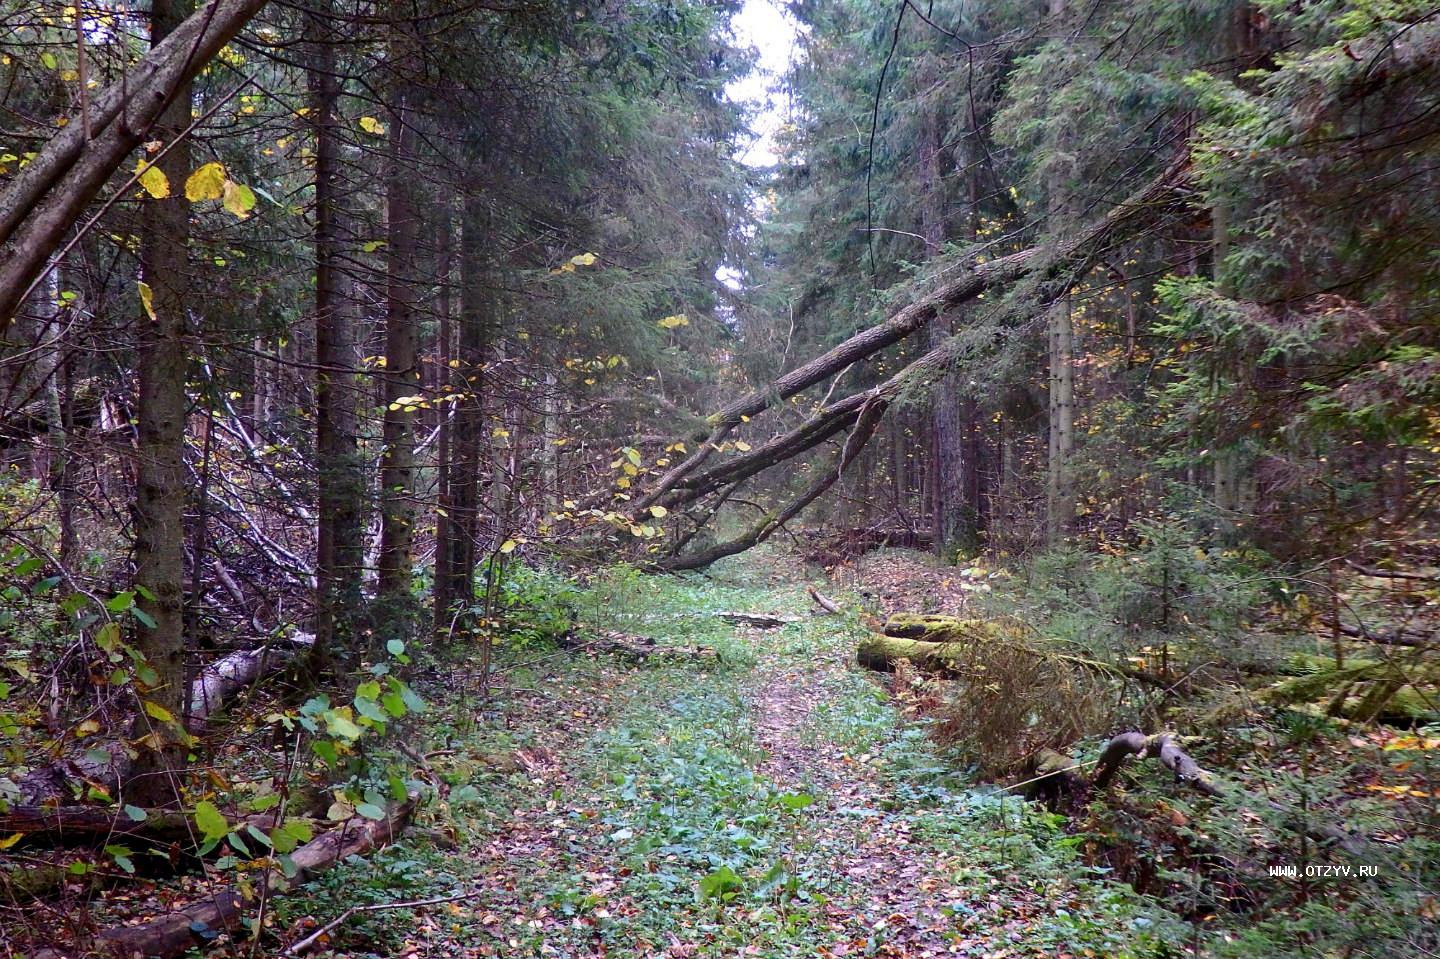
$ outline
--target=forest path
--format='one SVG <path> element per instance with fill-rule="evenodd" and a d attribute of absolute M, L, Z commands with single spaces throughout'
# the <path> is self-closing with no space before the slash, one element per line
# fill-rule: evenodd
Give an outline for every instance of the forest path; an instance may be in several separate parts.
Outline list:
<path fill-rule="evenodd" d="M 992 791 L 976 791 L 953 766 L 940 760 L 924 730 L 903 723 L 881 678 L 851 665 L 860 627 L 845 617 L 811 617 L 770 632 L 732 627 L 712 615 L 719 609 L 805 614 L 808 601 L 793 576 L 776 574 L 729 584 L 700 579 L 639 581 L 591 612 L 612 615 L 604 625 L 652 636 L 663 645 L 710 647 L 716 658 L 626 664 L 604 657 L 562 656 L 530 671 L 506 674 L 497 706 L 472 730 L 456 730 L 454 754 L 438 761 L 437 772 L 454 786 L 436 814 L 438 829 L 387 851 L 374 863 L 332 873 L 333 904 L 317 896 L 306 905 L 312 917 L 355 901 L 357 880 L 370 886 L 365 901 L 425 898 L 468 888 L 474 898 L 414 911 L 377 912 L 352 922 L 334 945 L 342 955 L 600 957 L 990 956 L 1143 955 L 1144 921 L 1130 902 L 1075 868 L 1073 845 L 1044 811 Z M 488 756 L 519 746 L 523 768 L 496 771 Z M 453 830 L 460 847 L 433 841 L 442 830 Z"/>

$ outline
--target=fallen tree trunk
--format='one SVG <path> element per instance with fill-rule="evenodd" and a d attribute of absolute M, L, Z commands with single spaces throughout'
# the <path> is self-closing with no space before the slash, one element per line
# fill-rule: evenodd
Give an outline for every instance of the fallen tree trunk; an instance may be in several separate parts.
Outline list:
<path fill-rule="evenodd" d="M 88 842 L 107 841 L 112 837 L 136 837 L 164 842 L 193 840 L 195 836 L 193 812 L 184 810 L 154 809 L 137 810 L 142 819 L 134 819 L 124 809 L 117 807 L 30 805 L 15 805 L 0 814 L 0 833 L 22 833 L 31 838 L 40 837 L 58 843 L 74 840 Z M 259 829 L 268 829 L 277 824 L 277 812 L 266 812 L 239 818 L 236 829 L 252 825 Z"/>
<path fill-rule="evenodd" d="M 709 647 L 693 646 L 685 647 L 661 645 L 653 638 L 610 630 L 590 630 L 583 634 L 566 634 L 559 639 L 560 647 L 579 652 L 592 652 L 618 656 L 634 662 L 641 662 L 651 659 L 700 659 L 716 656 L 715 650 Z"/>
<path fill-rule="evenodd" d="M 720 559 L 745 551 L 760 543 L 797 516 L 811 503 L 829 489 L 853 462 L 878 427 L 889 404 L 888 397 L 875 392 L 865 404 L 833 465 L 823 469 L 807 489 L 797 496 L 777 514 L 767 515 L 740 536 L 717 545 L 701 553 L 687 556 L 672 556 L 656 564 L 658 568 L 669 571 L 701 569 Z"/>
<path fill-rule="evenodd" d="M 281 646 L 269 644 L 253 650 L 237 650 L 206 666 L 192 683 L 189 702 L 188 718 L 192 726 L 202 725 L 239 691 L 266 677 L 274 674 L 289 666 L 301 649 L 308 649 L 314 645 L 314 636 L 306 633 L 292 632 L 284 638 Z"/>
<path fill-rule="evenodd" d="M 133 769 L 132 751 L 125 741 L 143 732 L 137 727 L 138 719 L 124 724 L 124 738 L 99 742 L 83 742 L 69 754 L 24 775 L 16 782 L 21 806 L 64 806 L 72 803 L 90 787 L 95 787 L 111 796 L 117 796 Z M 241 689 L 281 670 L 293 660 L 297 647 L 306 647 L 314 641 L 310 634 L 294 633 L 280 641 L 285 645 L 233 652 L 204 668 L 191 685 L 189 714 L 192 728 L 203 723 Z"/>
<path fill-rule="evenodd" d="M 992 621 L 971 619 L 939 614 L 896 613 L 888 617 L 882 629 L 884 635 L 898 638 L 923 640 L 931 643 L 974 641 L 983 641 L 994 638 L 997 627 Z"/>
<path fill-rule="evenodd" d="M 938 643 L 890 636 L 871 632 L 857 647 L 857 661 L 860 666 L 882 672 L 892 672 L 898 662 L 903 660 L 912 664 L 917 670 L 934 675 L 955 676 L 962 674 L 965 664 L 972 659 L 964 645 L 959 643 Z"/>
<path fill-rule="evenodd" d="M 723 611 L 714 613 L 713 615 L 735 625 L 747 626 L 760 629 L 772 629 L 779 628 L 801 621 L 795 617 L 784 617 L 771 614 Z"/>
<path fill-rule="evenodd" d="M 1188 157 L 1182 157 L 1125 201 L 1110 210 L 1104 217 L 1051 248 L 1037 247 L 982 262 L 969 262 L 960 273 L 890 316 L 888 320 L 860 332 L 808 362 L 722 408 L 706 418 L 713 431 L 685 460 L 673 467 L 633 501 L 632 509 L 642 513 L 708 460 L 715 447 L 747 417 L 753 417 L 926 327 L 938 315 L 976 298 L 987 291 L 1031 277 L 1053 277 L 1093 257 L 1117 236 L 1183 208 L 1187 201 Z"/>
<path fill-rule="evenodd" d="M 1341 633 L 1349 637 L 1384 645 L 1401 646 L 1415 648 L 1428 648 L 1436 644 L 1433 632 L 1408 629 L 1401 629 L 1389 632 L 1373 632 L 1362 627 L 1342 623 L 1331 625 Z"/>
<path fill-rule="evenodd" d="M 350 856 L 361 855 L 392 841 L 409 824 L 417 799 L 413 796 L 389 810 L 384 819 L 371 820 L 355 816 L 296 850 L 291 856 L 296 874 L 288 879 L 277 870 L 270 870 L 249 896 L 231 887 L 210 897 L 136 925 L 116 926 L 100 931 L 91 945 L 91 952 L 119 957 L 145 956 L 172 959 L 203 943 L 215 933 L 239 930 L 246 915 L 255 910 L 263 899 L 282 894 L 302 884 Z M 58 946 L 36 953 L 33 959 L 60 959 L 72 953 Z"/>

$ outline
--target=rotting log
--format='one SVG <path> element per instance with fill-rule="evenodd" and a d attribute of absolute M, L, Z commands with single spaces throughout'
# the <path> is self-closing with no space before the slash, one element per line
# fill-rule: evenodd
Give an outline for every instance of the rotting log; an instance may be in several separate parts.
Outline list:
<path fill-rule="evenodd" d="M 151 809 L 140 810 L 141 820 L 133 819 L 118 807 L 29 805 L 15 805 L 0 813 L 0 834 L 23 833 L 27 838 L 42 837 L 54 843 L 107 841 L 112 837 L 137 837 L 164 842 L 195 839 L 193 812 L 183 810 Z M 277 820 L 276 812 L 266 812 L 240 818 L 236 829 L 249 825 L 262 829 L 272 828 Z"/>
<path fill-rule="evenodd" d="M 275 674 L 291 664 L 298 651 L 314 646 L 314 636 L 308 633 L 292 632 L 279 641 L 279 645 L 268 644 L 257 649 L 235 651 L 206 666 L 192 683 L 188 716 L 192 728 L 202 724 L 238 692 L 261 679 Z"/>
<path fill-rule="evenodd" d="M 356 815 L 296 850 L 291 856 L 296 875 L 287 879 L 278 869 L 269 871 L 264 882 L 256 882 L 250 896 L 232 887 L 183 907 L 175 909 L 138 924 L 115 926 L 99 931 L 84 953 L 121 957 L 143 956 L 173 959 L 200 945 L 216 932 L 235 932 L 262 899 L 286 893 L 351 856 L 362 855 L 393 841 L 410 822 L 418 798 L 414 795 L 392 808 L 382 820 L 370 820 Z M 76 953 L 57 944 L 34 954 L 32 959 L 60 959 Z"/>
<path fill-rule="evenodd" d="M 796 617 L 788 617 L 771 614 L 725 611 L 713 613 L 713 615 L 734 625 L 747 626 L 760 629 L 774 629 L 783 627 L 801 621 Z"/>
<path fill-rule="evenodd" d="M 884 624 L 883 633 L 891 637 L 921 640 L 932 643 L 988 641 L 998 638 L 1000 633 L 1005 632 L 1004 627 L 991 620 L 965 619 L 953 616 L 937 614 L 896 613 L 890 616 Z"/>
<path fill-rule="evenodd" d="M 921 672 L 937 675 L 958 675 L 971 657 L 966 644 L 960 643 L 937 643 L 870 633 L 860 643 L 857 649 L 857 661 L 860 666 L 882 672 L 892 672 L 899 661 L 907 661 Z"/>
<path fill-rule="evenodd" d="M 558 644 L 563 648 L 578 652 L 600 653 L 617 656 L 635 662 L 643 662 L 652 659 L 697 659 L 714 658 L 717 654 L 711 647 L 662 645 L 652 638 L 611 630 L 598 630 L 590 629 L 580 633 L 568 633 L 559 638 Z"/>

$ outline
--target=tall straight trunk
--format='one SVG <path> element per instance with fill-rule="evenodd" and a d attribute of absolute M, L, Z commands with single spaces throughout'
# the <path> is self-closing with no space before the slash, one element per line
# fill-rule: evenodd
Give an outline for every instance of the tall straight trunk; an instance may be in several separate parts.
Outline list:
<path fill-rule="evenodd" d="M 473 586 L 479 536 L 479 503 L 484 413 L 484 358 L 492 328 L 493 300 L 488 275 L 486 247 L 490 239 L 488 204 L 482 197 L 471 195 L 464 200 L 459 263 L 460 311 L 456 352 L 455 385 L 463 397 L 456 405 L 451 444 L 450 494 L 451 504 L 446 540 L 439 547 L 447 553 L 446 565 L 451 581 L 446 590 L 452 603 L 467 605 L 475 598 Z"/>
<path fill-rule="evenodd" d="M 1075 495 L 1071 465 L 1074 447 L 1073 419 L 1074 405 L 1074 331 L 1071 298 L 1066 294 L 1053 303 L 1048 313 L 1047 332 L 1049 375 L 1047 502 L 1046 521 L 1047 541 L 1054 544 L 1066 537 L 1072 529 L 1075 513 Z M 1057 233 L 1058 222 L 1068 210 L 1068 189 L 1063 177 L 1058 172 L 1051 175 L 1049 209 L 1052 233 Z M 1059 20 L 1065 13 L 1067 0 L 1050 0 L 1049 9 L 1052 20 Z M 1062 133 L 1062 148 L 1067 137 Z"/>
<path fill-rule="evenodd" d="M 973 522 L 967 522 L 963 484 L 963 465 L 960 377 L 949 366 L 931 389 L 928 429 L 928 480 L 933 548 L 942 560 L 953 560 L 958 551 L 968 551 L 974 544 Z M 938 104 L 927 105 L 922 122 L 920 157 L 921 218 L 927 258 L 940 255 L 946 238 L 946 193 L 941 167 L 942 139 Z M 930 350 L 942 346 L 953 334 L 954 313 L 939 315 L 926 332 Z M 938 78 L 930 60 L 920 73 L 920 85 L 927 88 Z"/>
<path fill-rule="evenodd" d="M 437 638 L 446 634 L 453 619 L 451 610 L 456 600 L 452 523 L 454 512 L 453 490 L 452 435 L 455 412 L 452 402 L 436 402 L 438 421 L 436 428 L 436 484 L 435 551 L 432 604 L 432 630 Z M 441 210 L 437 232 L 438 325 L 434 367 L 435 371 L 433 386 L 438 396 L 443 396 L 446 390 L 457 388 L 451 363 L 453 358 L 452 297 L 452 223 L 449 208 L 444 206 Z"/>
<path fill-rule="evenodd" d="M 332 0 L 325 0 L 307 15 L 306 32 L 310 58 L 308 81 L 315 146 L 315 223 L 314 227 L 315 285 L 314 323 L 316 379 L 317 545 L 315 642 L 310 651 L 311 675 L 324 676 L 335 653 L 352 651 L 359 632 L 362 591 L 363 544 L 360 505 L 364 492 L 364 474 L 357 447 L 358 388 L 356 383 L 353 317 L 343 271 L 341 192 L 337 109 L 340 92 L 336 53 L 335 14 Z"/>
<path fill-rule="evenodd" d="M 170 198 L 145 200 L 142 209 L 140 262 L 143 280 L 151 290 L 151 305 L 141 313 L 137 346 L 139 393 L 137 408 L 136 493 L 134 508 L 134 580 L 138 608 L 154 625 L 138 624 L 133 641 L 159 677 L 158 687 L 147 692 L 145 697 L 175 717 L 182 717 L 186 708 L 184 654 L 184 515 L 187 485 L 183 462 L 189 356 L 187 309 L 190 304 L 188 251 L 190 206 L 179 188 L 189 173 L 191 150 L 184 140 L 172 146 L 156 164 L 173 186 Z M 175 729 L 156 723 L 155 735 L 144 738 L 130 801 L 140 805 L 160 805 L 180 800 L 174 774 L 184 766 L 185 751 Z M 154 137 L 169 145 L 179 138 L 190 121 L 191 97 L 187 82 L 162 113 L 153 130 Z M 191 0 L 155 0 L 152 7 L 152 45 L 159 45 L 191 12 Z"/>
<path fill-rule="evenodd" d="M 40 361 L 40 373 L 44 380 L 44 409 L 48 454 L 47 480 L 55 494 L 58 529 L 57 557 L 62 568 L 68 571 L 76 551 L 74 509 L 76 497 L 72 459 L 69 445 L 73 424 L 70 363 L 61 346 L 57 345 L 45 351 Z M 47 342 L 54 339 L 62 326 L 64 317 L 60 303 L 61 271 L 57 261 L 42 282 L 39 293 L 41 313 L 44 319 L 37 342 Z"/>
<path fill-rule="evenodd" d="M 1074 408 L 1073 320 L 1070 298 L 1066 295 L 1055 302 L 1048 312 L 1049 396 L 1049 445 L 1047 495 L 1047 541 L 1053 544 L 1060 541 L 1070 532 L 1075 517 L 1075 495 L 1071 464 L 1074 448 L 1073 418 Z"/>
<path fill-rule="evenodd" d="M 410 612 L 414 511 L 414 429 L 417 405 L 400 401 L 417 394 L 421 386 L 417 357 L 417 336 L 414 296 L 417 207 L 414 192 L 414 116 L 411 107 L 411 92 L 403 82 L 395 92 L 390 118 L 388 167 L 386 181 L 387 269 L 383 441 L 380 472 L 381 545 L 378 560 L 377 601 L 387 615 Z M 404 65 L 404 51 L 395 61 Z"/>
<path fill-rule="evenodd" d="M 1231 543 L 1237 536 L 1237 518 L 1242 508 L 1243 456 L 1233 438 L 1224 435 L 1223 416 L 1221 434 L 1213 438 L 1212 479 L 1213 501 L 1216 512 L 1216 534 L 1223 541 Z M 1226 274 L 1225 262 L 1230 253 L 1232 212 L 1228 200 L 1222 197 L 1212 206 L 1212 278 L 1219 293 L 1226 295 L 1233 293 L 1233 286 Z M 1232 77 L 1238 76 L 1242 69 L 1247 45 L 1249 3 L 1244 0 L 1231 0 L 1222 40 L 1222 55 L 1231 65 L 1229 72 Z M 1221 356 L 1222 372 L 1216 376 L 1217 400 L 1232 391 L 1228 367 L 1232 359 Z"/>

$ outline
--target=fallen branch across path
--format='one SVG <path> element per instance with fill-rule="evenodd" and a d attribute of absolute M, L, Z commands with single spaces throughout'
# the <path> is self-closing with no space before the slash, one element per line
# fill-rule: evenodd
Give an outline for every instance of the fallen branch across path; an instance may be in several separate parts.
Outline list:
<path fill-rule="evenodd" d="M 698 659 L 716 656 L 715 650 L 709 647 L 693 646 L 688 647 L 661 645 L 653 638 L 609 630 L 600 630 L 587 632 L 588 639 L 571 633 L 561 637 L 559 644 L 563 648 L 578 652 L 592 652 L 614 655 L 636 662 L 652 659 Z"/>
<path fill-rule="evenodd" d="M 483 894 L 482 889 L 470 892 L 421 900 L 415 900 L 350 907 L 343 912 L 336 918 L 290 946 L 280 954 L 284 957 L 291 957 L 301 955 L 356 914 L 407 908 L 419 908 L 432 905 L 451 903 L 475 898 Z"/>

